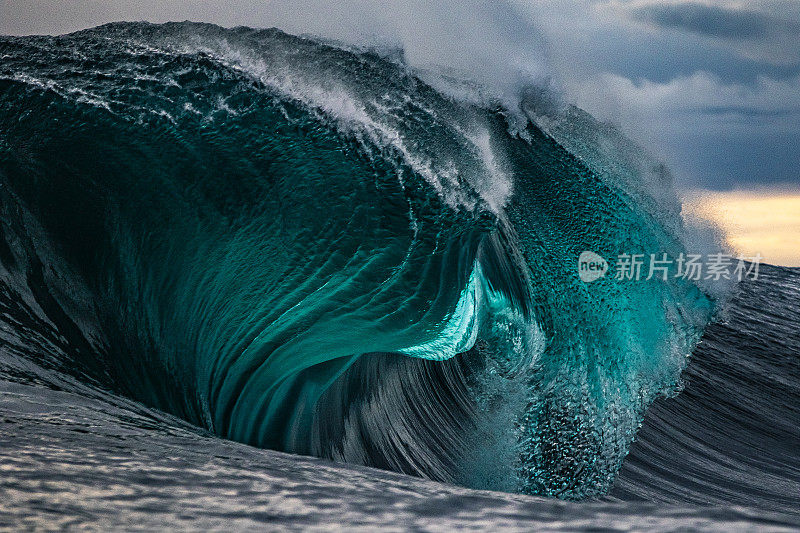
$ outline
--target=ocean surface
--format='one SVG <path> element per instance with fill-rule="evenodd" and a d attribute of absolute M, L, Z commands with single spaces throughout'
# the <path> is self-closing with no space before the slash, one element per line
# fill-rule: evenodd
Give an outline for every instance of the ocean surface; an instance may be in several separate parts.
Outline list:
<path fill-rule="evenodd" d="M 193 24 L 117 23 L 61 37 L 0 37 L 0 488 L 0 528 L 320 528 L 616 530 L 797 530 L 800 524 L 800 270 L 761 265 L 758 278 L 735 282 L 670 274 L 629 279 L 610 274 L 588 283 L 579 278 L 578 257 L 587 250 L 612 261 L 625 254 L 677 256 L 716 251 L 714 233 L 683 218 L 668 170 L 611 127 L 535 87 L 521 87 L 513 107 L 448 73 L 411 70 L 397 50 L 359 49 L 278 31 Z"/>

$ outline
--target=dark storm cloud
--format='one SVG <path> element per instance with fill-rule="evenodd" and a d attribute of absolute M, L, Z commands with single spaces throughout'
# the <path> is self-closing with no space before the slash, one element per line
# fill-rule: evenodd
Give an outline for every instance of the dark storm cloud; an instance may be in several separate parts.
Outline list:
<path fill-rule="evenodd" d="M 593 41 L 585 43 L 581 52 L 586 61 L 599 66 L 605 71 L 625 76 L 631 79 L 646 79 L 657 82 L 667 82 L 679 76 L 688 76 L 698 71 L 710 72 L 726 82 L 754 83 L 762 76 L 777 79 L 792 78 L 800 74 L 800 64 L 785 62 L 771 62 L 758 58 L 744 56 L 738 51 L 714 42 L 710 43 L 695 35 L 688 35 L 681 39 L 666 35 L 653 35 L 647 32 L 630 31 L 625 37 L 604 35 L 594 36 Z"/>
<path fill-rule="evenodd" d="M 721 115 L 738 116 L 745 118 L 779 118 L 793 116 L 800 117 L 800 109 L 789 108 L 765 109 L 750 106 L 732 105 L 715 105 L 713 106 L 704 106 L 689 110 L 686 112 L 698 112 L 707 115 L 713 115 L 717 116 Z"/>
<path fill-rule="evenodd" d="M 632 11 L 634 18 L 665 28 L 677 29 L 709 36 L 728 39 L 757 39 L 766 38 L 775 32 L 800 35 L 800 24 L 787 21 L 762 13 L 746 10 L 733 9 L 697 3 L 681 3 L 679 4 L 655 4 L 642 6 Z"/>

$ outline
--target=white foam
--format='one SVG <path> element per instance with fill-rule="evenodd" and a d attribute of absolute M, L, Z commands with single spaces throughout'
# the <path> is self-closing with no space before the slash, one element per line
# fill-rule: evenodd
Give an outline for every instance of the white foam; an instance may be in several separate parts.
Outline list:
<path fill-rule="evenodd" d="M 189 49 L 183 48 L 183 52 L 201 52 L 223 65 L 257 80 L 286 98 L 297 102 L 334 120 L 339 130 L 363 142 L 367 147 L 374 146 L 397 153 L 405 165 L 424 178 L 449 205 L 457 209 L 474 210 L 477 204 L 474 195 L 475 191 L 489 208 L 498 213 L 505 204 L 512 190 L 510 177 L 502 171 L 491 146 L 491 136 L 488 130 L 476 127 L 474 132 L 455 127 L 474 148 L 474 153 L 483 162 L 484 174 L 477 182 L 466 183 L 465 173 L 455 161 L 432 160 L 430 156 L 411 147 L 399 129 L 391 124 L 391 109 L 386 103 L 374 99 L 374 94 L 365 100 L 336 80 L 284 64 L 266 61 L 255 52 L 234 47 L 224 39 L 212 44 L 208 42 L 196 43 Z M 435 115 L 432 109 L 428 113 Z"/>

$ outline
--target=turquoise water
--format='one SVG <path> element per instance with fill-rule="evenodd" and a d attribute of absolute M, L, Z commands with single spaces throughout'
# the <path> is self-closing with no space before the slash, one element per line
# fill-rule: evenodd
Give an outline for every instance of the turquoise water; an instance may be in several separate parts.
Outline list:
<path fill-rule="evenodd" d="M 0 38 L 0 180 L 2 288 L 7 298 L 6 366 L 23 373 L 31 361 L 185 419 L 219 436 L 260 447 L 324 457 L 468 485 L 574 499 L 604 494 L 611 486 L 648 406 L 659 396 L 675 393 L 688 357 L 715 309 L 714 298 L 690 280 L 619 280 L 609 275 L 588 285 L 578 278 L 577 257 L 587 249 L 609 259 L 625 253 L 678 255 L 685 247 L 679 207 L 664 169 L 577 109 L 564 107 L 545 120 L 538 99 L 523 96 L 519 109 L 509 110 L 492 101 L 464 101 L 436 91 L 400 61 L 374 51 L 350 50 L 278 31 L 187 24 L 114 24 L 64 37 Z"/>

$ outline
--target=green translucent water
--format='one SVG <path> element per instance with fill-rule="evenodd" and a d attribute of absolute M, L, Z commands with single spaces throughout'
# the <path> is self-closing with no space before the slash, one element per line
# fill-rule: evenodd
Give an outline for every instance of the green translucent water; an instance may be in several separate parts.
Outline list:
<path fill-rule="evenodd" d="M 581 147 L 582 132 L 543 131 L 533 123 L 513 132 L 499 107 L 464 103 L 434 91 L 405 67 L 372 53 L 347 51 L 273 31 L 188 24 L 117 24 L 59 38 L 1 38 L 0 47 L 0 185 L 6 246 L 2 261 L 13 289 L 38 305 L 39 316 L 65 333 L 53 364 L 230 438 L 262 447 L 330 457 L 475 485 L 576 498 L 607 491 L 651 400 L 674 389 L 687 357 L 712 312 L 712 302 L 694 284 L 681 280 L 622 281 L 609 276 L 587 285 L 578 278 L 577 257 L 587 249 L 611 260 L 621 253 L 678 253 L 682 250 L 675 206 L 659 205 L 643 182 L 650 170 L 610 164 L 607 152 Z"/>

